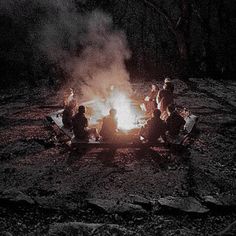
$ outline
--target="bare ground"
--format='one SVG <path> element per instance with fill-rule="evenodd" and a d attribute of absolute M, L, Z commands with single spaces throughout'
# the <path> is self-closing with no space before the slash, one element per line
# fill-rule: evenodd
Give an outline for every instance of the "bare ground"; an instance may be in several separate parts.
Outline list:
<path fill-rule="evenodd" d="M 209 235 L 224 230 L 228 225 L 236 220 L 236 194 L 235 129 L 236 107 L 235 93 L 236 83 L 232 81 L 216 81 L 209 79 L 190 79 L 186 84 L 176 79 L 177 103 L 185 106 L 200 117 L 199 132 L 194 138 L 194 142 L 187 148 L 180 151 L 164 149 L 119 149 L 115 150 L 103 149 L 93 149 L 83 153 L 71 152 L 65 144 L 67 139 L 57 127 L 53 127 L 45 120 L 45 116 L 56 110 L 49 106 L 58 105 L 60 94 L 51 94 L 47 91 L 29 90 L 25 89 L 1 93 L 0 104 L 0 195 L 4 196 L 4 191 L 20 192 L 33 201 L 14 199 L 9 197 L 0 197 L 0 232 L 9 232 L 13 235 L 47 235 L 53 224 L 67 222 L 77 222 L 115 224 L 124 227 L 126 234 L 116 234 L 128 235 L 128 229 L 136 235 Z M 210 209 L 206 214 L 190 214 L 183 211 L 174 211 L 161 206 L 158 202 L 160 198 L 169 196 L 184 198 L 193 197 Z M 118 203 L 130 203 L 134 205 L 134 196 L 150 201 L 150 208 L 142 207 L 145 212 L 105 210 L 88 203 L 87 199 L 99 200 Z M 220 201 L 220 206 L 216 204 L 208 205 L 204 199 L 208 195 Z M 109 230 L 102 230 L 99 235 L 113 235 Z M 137 84 L 133 86 L 138 90 L 141 86 Z M 77 234 L 60 234 L 63 235 L 81 235 Z"/>

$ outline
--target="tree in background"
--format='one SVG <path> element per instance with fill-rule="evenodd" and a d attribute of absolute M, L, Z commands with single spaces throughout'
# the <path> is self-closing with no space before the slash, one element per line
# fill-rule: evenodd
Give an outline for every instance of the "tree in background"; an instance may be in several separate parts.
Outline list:
<path fill-rule="evenodd" d="M 74 20 L 74 15 L 93 11 L 97 8 L 111 15 L 116 27 L 125 31 L 133 57 L 127 63 L 131 76 L 136 73 L 139 77 L 156 78 L 166 76 L 177 76 L 181 78 L 186 78 L 190 76 L 232 77 L 235 73 L 236 51 L 235 0 L 137 0 L 71 0 L 75 7 L 67 16 Z M 0 41 L 1 52 L 0 56 L 1 64 L 1 85 L 8 86 L 20 81 L 26 81 L 34 86 L 37 82 L 45 79 L 55 77 L 62 82 L 69 78 L 63 67 L 63 59 L 51 62 L 38 46 L 40 42 L 39 31 L 44 23 L 53 18 L 55 24 L 60 13 L 55 5 L 44 3 L 48 1 L 42 1 L 45 5 L 33 0 L 19 1 L 5 0 L 0 3 L 1 36 Z M 64 32 L 60 40 L 68 54 L 72 55 L 80 53 L 80 45 L 70 45 L 71 37 L 76 37 L 76 34 L 72 35 Z M 63 27 L 58 21 L 58 28 Z M 11 2 L 11 10 L 7 2 Z M 61 2 L 52 0 L 47 2 Z M 73 26 L 73 20 L 69 23 Z"/>

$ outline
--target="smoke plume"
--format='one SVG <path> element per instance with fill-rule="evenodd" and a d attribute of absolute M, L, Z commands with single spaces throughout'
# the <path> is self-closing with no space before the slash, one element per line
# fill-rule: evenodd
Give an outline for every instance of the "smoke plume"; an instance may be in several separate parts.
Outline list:
<path fill-rule="evenodd" d="M 77 80 L 82 87 L 83 95 L 87 98 L 91 98 L 91 95 L 96 96 L 106 95 L 107 91 L 112 85 L 116 88 L 120 88 L 124 91 L 130 92 L 129 75 L 126 70 L 124 62 L 130 57 L 130 52 L 128 49 L 126 39 L 124 33 L 113 29 L 112 20 L 109 16 L 99 11 L 95 11 L 90 14 L 84 16 L 85 29 L 85 33 L 81 39 L 82 50 L 79 57 L 75 57 L 72 65 L 73 71 L 72 76 L 76 82 Z"/>
<path fill-rule="evenodd" d="M 106 96 L 109 87 L 112 85 L 128 92 L 132 91 L 129 81 L 129 75 L 126 70 L 125 65 L 125 60 L 129 59 L 130 55 L 125 35 L 122 31 L 115 30 L 113 26 L 112 18 L 103 12 L 96 10 L 87 14 L 79 14 L 75 11 L 72 3 L 66 7 L 60 5 L 57 19 L 49 22 L 43 26 L 41 35 L 42 39 L 40 46 L 42 50 L 46 53 L 51 60 L 57 63 L 63 63 L 63 67 L 70 77 L 71 87 L 79 87 L 84 99 L 92 99 L 96 96 Z"/>
<path fill-rule="evenodd" d="M 125 35 L 122 31 L 115 29 L 111 17 L 103 12 L 98 10 L 86 13 L 78 7 L 84 5 L 87 1 L 77 1 L 69 0 L 65 1 L 61 0 L 3 0 L 0 5 L 0 9 L 1 13 L 7 14 L 16 22 L 20 22 L 22 26 L 27 25 L 29 41 L 31 42 L 30 47 L 35 57 L 41 58 L 46 57 L 51 65 L 60 66 L 64 71 L 71 86 L 77 87 L 82 92 L 84 99 L 91 99 L 95 96 L 105 96 L 110 86 L 114 86 L 130 92 L 131 88 L 129 81 L 129 75 L 126 70 L 125 65 L 125 60 L 129 59 L 130 55 Z"/>

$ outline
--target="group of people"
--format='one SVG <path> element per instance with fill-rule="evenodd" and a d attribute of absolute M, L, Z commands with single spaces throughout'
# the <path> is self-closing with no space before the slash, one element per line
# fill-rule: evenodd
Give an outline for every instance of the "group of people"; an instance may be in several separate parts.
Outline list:
<path fill-rule="evenodd" d="M 152 118 L 150 118 L 145 126 L 141 128 L 140 132 L 140 136 L 141 136 L 146 140 L 150 142 L 155 142 L 161 137 L 166 143 L 168 140 L 168 138 L 174 138 L 179 135 L 181 128 L 184 126 L 185 122 L 184 118 L 179 114 L 175 108 L 174 104 L 172 104 L 167 107 L 167 117 L 165 120 L 161 119 L 161 111 L 157 108 L 154 109 Z"/>
<path fill-rule="evenodd" d="M 153 142 L 157 141 L 161 137 L 165 142 L 169 136 L 174 137 L 178 135 L 181 129 L 184 125 L 185 121 L 181 115 L 177 111 L 174 104 L 174 86 L 170 79 L 166 77 L 164 84 L 163 89 L 159 89 L 156 85 L 152 85 L 151 91 L 149 95 L 145 98 L 145 102 L 146 110 L 149 114 L 152 113 L 152 117 L 147 121 L 146 125 L 141 128 L 139 135 L 144 139 L 148 141 Z M 65 128 L 72 129 L 76 139 L 81 140 L 87 140 L 91 137 L 93 137 L 97 140 L 101 139 L 105 141 L 110 141 L 114 140 L 117 136 L 118 132 L 118 124 L 116 116 L 116 110 L 112 108 L 109 112 L 109 115 L 103 118 L 102 125 L 101 129 L 99 134 L 96 128 L 88 128 L 88 120 L 85 115 L 86 111 L 85 107 L 81 105 L 78 109 L 78 112 L 76 112 L 76 103 L 74 99 L 71 99 L 66 106 L 63 113 L 62 120 Z"/>
<path fill-rule="evenodd" d="M 167 116 L 167 107 L 172 104 L 174 103 L 174 86 L 172 82 L 169 78 L 165 78 L 164 82 L 163 89 L 159 89 L 159 88 L 157 85 L 153 84 L 152 83 L 151 90 L 148 96 L 145 97 L 144 101 L 145 109 L 147 113 L 148 114 L 152 114 L 153 110 L 157 108 L 161 111 L 161 114 L 162 118 L 166 118 Z"/>
<path fill-rule="evenodd" d="M 101 139 L 105 141 L 109 141 L 114 140 L 115 137 L 118 132 L 118 123 L 116 117 L 116 110 L 114 109 L 110 109 L 109 114 L 109 115 L 103 118 L 102 127 L 99 133 L 98 132 L 96 128 L 92 128 L 88 127 L 88 120 L 85 115 L 86 111 L 86 109 L 84 105 L 79 106 L 78 111 L 76 111 L 76 103 L 75 99 L 71 99 L 66 105 L 62 115 L 62 120 L 64 127 L 65 128 L 73 131 L 75 138 L 78 140 L 88 141 L 89 139 L 93 137 L 97 141 Z"/>
<path fill-rule="evenodd" d="M 175 137 L 179 134 L 181 129 L 185 124 L 184 118 L 180 115 L 176 109 L 174 102 L 174 85 L 169 78 L 165 78 L 163 88 L 159 89 L 157 85 L 152 84 L 151 90 L 148 96 L 144 98 L 146 111 L 148 114 L 152 113 L 152 118 L 150 118 L 145 126 L 141 129 L 140 134 L 142 136 L 146 139 L 150 141 L 154 141 L 161 137 L 165 142 L 167 139 L 167 137 Z"/>

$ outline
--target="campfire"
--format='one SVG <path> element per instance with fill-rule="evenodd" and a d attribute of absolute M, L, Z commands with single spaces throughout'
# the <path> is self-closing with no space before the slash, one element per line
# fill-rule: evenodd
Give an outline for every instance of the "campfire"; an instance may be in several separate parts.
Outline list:
<path fill-rule="evenodd" d="M 133 100 L 124 92 L 118 89 L 112 89 L 112 91 L 104 98 L 96 96 L 93 100 L 82 103 L 88 108 L 88 112 L 90 117 L 90 124 L 94 125 L 98 125 L 101 121 L 103 117 L 107 116 L 109 114 L 109 110 L 112 108 L 116 109 L 117 111 L 118 128 L 123 131 L 129 131 L 140 127 L 141 123 L 141 118 L 145 115 L 141 109 L 139 104 Z"/>

